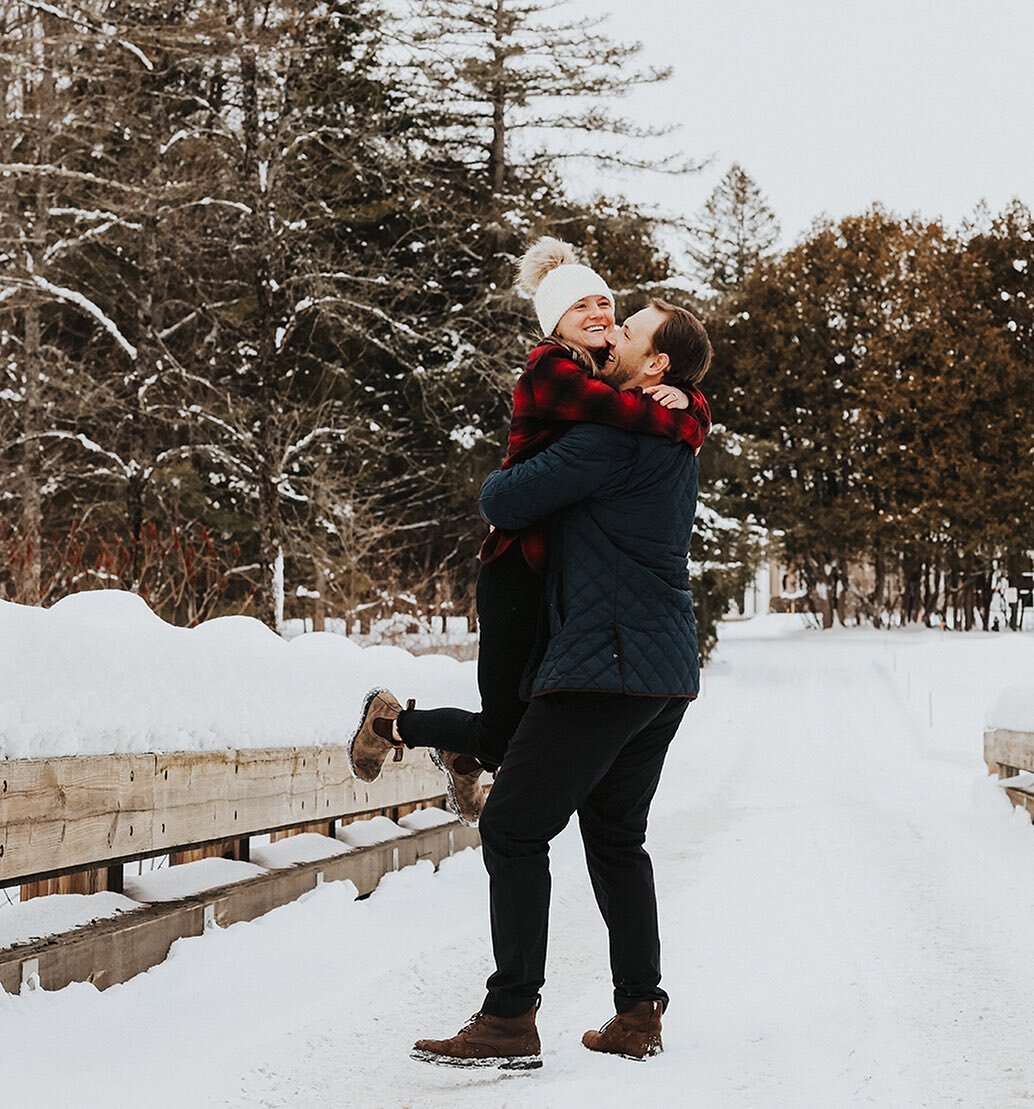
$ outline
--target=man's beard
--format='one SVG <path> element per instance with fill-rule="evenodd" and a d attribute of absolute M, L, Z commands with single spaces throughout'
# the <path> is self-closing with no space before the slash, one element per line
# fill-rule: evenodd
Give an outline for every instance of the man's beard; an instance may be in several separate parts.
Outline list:
<path fill-rule="evenodd" d="M 622 365 L 619 359 L 612 361 L 606 361 L 598 373 L 598 377 L 614 388 L 620 390 L 634 375 L 632 370 Z"/>

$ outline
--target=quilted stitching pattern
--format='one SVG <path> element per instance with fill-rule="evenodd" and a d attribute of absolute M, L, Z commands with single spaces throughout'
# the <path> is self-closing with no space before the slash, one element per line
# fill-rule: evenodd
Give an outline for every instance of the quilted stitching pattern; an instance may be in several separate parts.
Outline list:
<path fill-rule="evenodd" d="M 558 512 L 553 519 L 551 545 L 561 565 L 554 562 L 547 585 L 551 639 L 533 685 L 535 694 L 555 690 L 616 690 L 630 693 L 679 695 L 694 694 L 699 690 L 698 646 L 691 597 L 685 587 L 686 559 L 696 499 L 697 463 L 690 451 L 653 437 L 627 435 L 628 446 L 637 456 L 630 472 L 625 458 L 620 486 Z"/>

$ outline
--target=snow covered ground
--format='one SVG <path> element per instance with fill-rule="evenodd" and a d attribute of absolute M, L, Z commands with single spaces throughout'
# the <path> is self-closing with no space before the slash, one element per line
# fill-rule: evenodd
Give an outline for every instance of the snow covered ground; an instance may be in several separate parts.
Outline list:
<path fill-rule="evenodd" d="M 413 1107 L 691 1105 L 714 1109 L 962 1106 L 1001 1109 L 1034 1105 L 1034 1075 L 1027 1064 L 1034 1030 L 1024 970 L 1034 962 L 1034 831 L 985 774 L 981 751 L 984 712 L 1006 686 L 1034 683 L 1034 636 L 932 632 L 805 631 L 793 620 L 775 618 L 725 626 L 717 656 L 673 746 L 654 810 L 650 839 L 660 893 L 669 1011 L 665 1019 L 666 1054 L 641 1064 L 589 1054 L 578 1041 L 610 1014 L 605 937 L 585 875 L 575 828 L 554 845 L 554 893 L 549 974 L 539 1021 L 546 1061 L 540 1071 L 507 1076 L 434 1068 L 407 1058 L 415 1037 L 453 1033 L 478 1005 L 489 966 L 485 880 L 477 851 L 388 875 L 371 898 L 357 903 L 350 883 L 330 883 L 261 919 L 176 943 L 167 962 L 104 994 L 87 985 L 0 999 L 0 1101 L 16 1107 L 170 1106 Z M 61 1065 L 42 1065 L 41 1045 L 50 1045 Z"/>

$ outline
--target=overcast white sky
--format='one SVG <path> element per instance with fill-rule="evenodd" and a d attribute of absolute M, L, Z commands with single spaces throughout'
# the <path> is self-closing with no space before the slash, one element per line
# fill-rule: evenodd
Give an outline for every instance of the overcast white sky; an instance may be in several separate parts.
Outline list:
<path fill-rule="evenodd" d="M 653 175 L 618 183 L 628 195 L 686 215 L 694 213 L 732 161 L 739 161 L 761 186 L 782 224 L 785 244 L 793 241 L 822 212 L 836 217 L 861 211 L 877 200 L 902 215 L 916 210 L 957 224 L 983 198 L 996 210 L 1014 196 L 1034 205 L 1034 0 L 570 0 L 569 12 L 612 13 L 604 28 L 609 38 L 642 41 L 644 62 L 676 67 L 669 83 L 637 91 L 616 105 L 623 114 L 683 124 L 669 143 L 696 157 L 714 156 L 713 166 L 695 177 L 675 180 Z"/>

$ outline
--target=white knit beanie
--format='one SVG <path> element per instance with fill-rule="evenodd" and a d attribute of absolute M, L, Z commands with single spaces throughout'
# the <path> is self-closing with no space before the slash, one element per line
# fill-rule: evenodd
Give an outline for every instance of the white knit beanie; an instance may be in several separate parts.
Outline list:
<path fill-rule="evenodd" d="M 530 246 L 518 264 L 518 286 L 532 296 L 540 327 L 544 335 L 550 335 L 565 312 L 581 299 L 591 296 L 604 296 L 613 304 L 613 295 L 604 279 L 588 266 L 579 263 L 571 245 L 547 236 L 539 239 Z"/>

